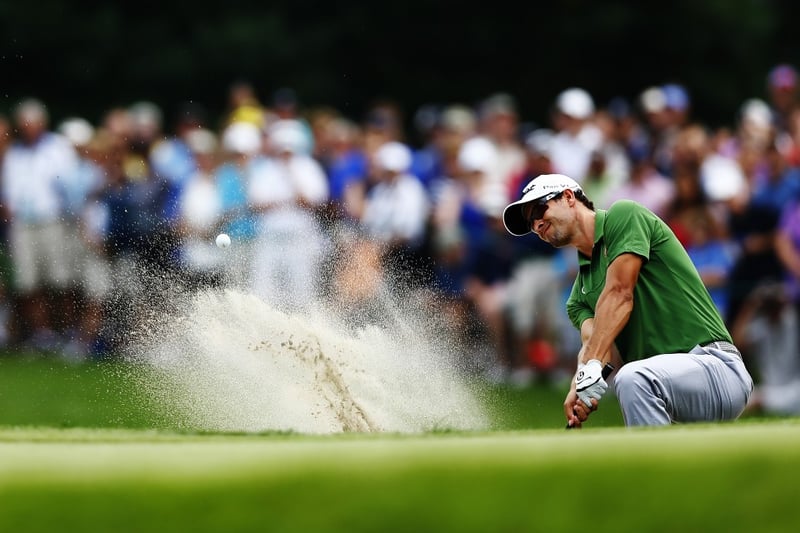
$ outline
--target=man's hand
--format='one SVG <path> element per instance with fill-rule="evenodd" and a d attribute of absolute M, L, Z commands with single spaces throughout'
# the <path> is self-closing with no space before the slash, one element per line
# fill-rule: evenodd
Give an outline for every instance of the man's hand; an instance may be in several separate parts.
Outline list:
<path fill-rule="evenodd" d="M 576 393 L 574 389 L 574 379 L 572 387 L 567 396 L 564 403 L 564 412 L 567 419 L 567 429 L 580 428 L 592 412 L 597 409 L 597 403 L 595 400 L 588 409 L 583 403 L 579 401 Z"/>
<path fill-rule="evenodd" d="M 601 361 L 596 359 L 592 359 L 578 369 L 575 379 L 576 394 L 579 400 L 589 409 L 593 408 L 592 398 L 596 401 L 594 405 L 600 400 L 608 388 L 608 385 L 603 376 L 603 367 Z"/>

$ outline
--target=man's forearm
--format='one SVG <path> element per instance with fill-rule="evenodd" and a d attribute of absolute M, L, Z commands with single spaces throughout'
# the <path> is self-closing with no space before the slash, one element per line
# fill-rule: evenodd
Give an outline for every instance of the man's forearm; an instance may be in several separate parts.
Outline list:
<path fill-rule="evenodd" d="M 604 363 L 609 362 L 612 356 L 611 351 L 614 342 L 618 334 L 622 331 L 630 316 L 633 306 L 633 296 L 623 291 L 606 289 L 601 294 L 597 303 L 595 316 L 591 323 L 586 325 L 586 330 L 584 338 L 584 326 L 582 330 L 583 346 L 579 355 L 579 363 L 585 363 L 592 359 L 597 359 Z"/>

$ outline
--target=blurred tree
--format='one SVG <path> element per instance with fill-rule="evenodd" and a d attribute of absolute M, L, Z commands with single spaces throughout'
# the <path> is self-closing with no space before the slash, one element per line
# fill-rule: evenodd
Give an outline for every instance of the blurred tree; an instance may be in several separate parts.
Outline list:
<path fill-rule="evenodd" d="M 776 61 L 800 62 L 800 34 L 792 28 L 800 9 L 790 0 L 676 0 L 654 4 L 628 0 L 563 0 L 559 2 L 522 4 L 501 0 L 481 5 L 451 1 L 321 2 L 309 0 L 246 1 L 227 4 L 193 1 L 119 3 L 44 0 L 40 2 L 0 2 L 0 77 L 3 87 L 1 110 L 6 110 L 25 94 L 41 97 L 57 113 L 80 113 L 94 120 L 109 106 L 147 98 L 169 108 L 186 99 L 201 102 L 213 112 L 221 110 L 229 82 L 243 77 L 252 81 L 267 102 L 277 87 L 294 86 L 305 105 L 331 105 L 358 119 L 370 101 L 383 96 L 401 102 L 408 112 L 430 102 L 474 102 L 500 89 L 517 96 L 524 118 L 541 122 L 557 92 L 573 84 L 585 87 L 601 104 L 616 95 L 633 98 L 647 86 L 674 80 L 689 87 L 696 115 L 712 123 L 731 121 L 742 100 L 763 94 L 765 74 Z"/>

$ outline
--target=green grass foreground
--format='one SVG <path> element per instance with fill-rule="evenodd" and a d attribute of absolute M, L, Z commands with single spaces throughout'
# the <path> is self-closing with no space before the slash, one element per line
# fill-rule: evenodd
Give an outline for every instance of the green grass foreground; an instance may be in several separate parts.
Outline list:
<path fill-rule="evenodd" d="M 795 531 L 798 523 L 793 511 L 800 454 L 800 421 L 747 419 L 731 424 L 680 426 L 634 430 L 620 427 L 614 408 L 606 409 L 607 417 L 580 431 L 565 431 L 558 408 L 563 392 L 541 387 L 534 391 L 496 391 L 488 398 L 496 404 L 501 428 L 485 432 L 447 432 L 416 435 L 380 434 L 350 434 L 326 436 L 202 434 L 157 426 L 163 417 L 123 381 L 114 365 L 70 365 L 43 359 L 0 359 L 0 531 L 382 531 L 767 531 Z"/>

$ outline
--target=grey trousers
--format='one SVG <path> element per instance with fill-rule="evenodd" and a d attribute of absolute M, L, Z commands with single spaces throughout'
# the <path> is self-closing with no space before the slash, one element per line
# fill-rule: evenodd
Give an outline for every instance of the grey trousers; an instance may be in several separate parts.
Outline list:
<path fill-rule="evenodd" d="M 626 426 L 644 426 L 667 425 L 673 423 L 722 421 L 735 419 L 742 413 L 753 390 L 753 381 L 740 356 L 710 345 L 703 347 L 697 346 L 688 353 L 665 354 L 627 363 L 621 367 L 614 378 L 614 387 L 623 415 Z"/>

